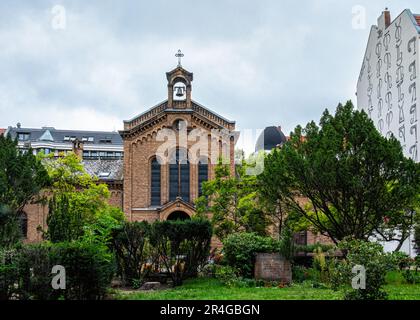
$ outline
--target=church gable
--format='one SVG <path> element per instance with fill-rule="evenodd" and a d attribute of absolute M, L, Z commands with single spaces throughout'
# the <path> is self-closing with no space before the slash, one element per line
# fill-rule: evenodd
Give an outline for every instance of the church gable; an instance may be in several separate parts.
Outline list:
<path fill-rule="evenodd" d="M 120 131 L 124 141 L 124 211 L 131 220 L 169 219 L 179 217 L 191 217 L 195 212 L 194 202 L 201 194 L 201 186 L 203 182 L 214 177 L 214 166 L 220 157 L 229 161 L 233 173 L 234 169 L 235 122 L 226 119 L 191 99 L 193 74 L 182 67 L 180 60 L 182 53 L 178 52 L 176 56 L 180 59 L 176 68 L 166 73 L 168 93 L 167 99 L 135 117 L 130 120 L 124 121 L 124 130 Z"/>
<path fill-rule="evenodd" d="M 135 136 L 145 134 L 159 127 L 167 127 L 171 124 L 167 121 L 177 116 L 183 115 L 190 119 L 191 123 L 187 123 L 190 127 L 193 124 L 207 130 L 216 129 L 226 129 L 231 131 L 235 129 L 235 122 L 226 119 L 191 99 L 193 74 L 182 67 L 179 59 L 178 66 L 174 69 L 166 73 L 166 77 L 168 82 L 168 98 L 164 101 L 160 103 L 130 120 L 124 121 L 124 130 L 119 132 L 123 138 L 131 138 Z M 176 56 L 180 58 L 183 56 L 179 51 Z"/>

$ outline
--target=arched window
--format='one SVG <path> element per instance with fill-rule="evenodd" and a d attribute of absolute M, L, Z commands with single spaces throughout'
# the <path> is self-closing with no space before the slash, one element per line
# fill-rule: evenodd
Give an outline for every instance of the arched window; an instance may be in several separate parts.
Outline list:
<path fill-rule="evenodd" d="M 208 163 L 207 159 L 200 159 L 198 166 L 198 180 L 199 196 L 203 195 L 202 194 L 202 183 L 208 180 Z"/>
<path fill-rule="evenodd" d="M 157 159 L 155 158 L 154 158 L 151 163 L 151 205 L 153 206 L 157 206 L 161 204 L 161 166 Z"/>
<path fill-rule="evenodd" d="M 175 200 L 179 196 L 185 201 L 189 202 L 190 198 L 190 168 L 186 149 L 177 149 L 170 160 L 169 169 L 169 200 L 171 201 Z"/>

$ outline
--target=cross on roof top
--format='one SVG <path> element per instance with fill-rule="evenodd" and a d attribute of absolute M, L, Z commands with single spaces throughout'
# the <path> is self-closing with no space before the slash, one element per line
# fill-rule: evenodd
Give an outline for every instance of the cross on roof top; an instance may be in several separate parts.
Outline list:
<path fill-rule="evenodd" d="M 181 64 L 181 58 L 185 55 L 181 52 L 180 48 L 177 53 L 175 55 L 178 59 L 178 65 L 180 68 Z"/>

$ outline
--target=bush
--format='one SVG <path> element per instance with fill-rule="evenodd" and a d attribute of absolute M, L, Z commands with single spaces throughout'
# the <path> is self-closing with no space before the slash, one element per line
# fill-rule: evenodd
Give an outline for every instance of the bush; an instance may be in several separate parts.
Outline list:
<path fill-rule="evenodd" d="M 18 276 L 17 253 L 17 249 L 8 248 L 10 249 L 0 249 L 0 300 L 8 300 L 12 298 L 15 293 L 15 285 L 18 281 Z"/>
<path fill-rule="evenodd" d="M 292 268 L 292 276 L 293 282 L 300 283 L 301 283 L 309 279 L 309 271 L 306 267 L 298 265 L 294 265 Z"/>
<path fill-rule="evenodd" d="M 407 283 L 412 284 L 420 284 L 420 273 L 416 270 L 417 271 L 407 269 L 407 270 L 402 271 L 402 274 Z"/>
<path fill-rule="evenodd" d="M 387 269 L 390 271 L 395 270 L 402 270 L 410 266 L 410 257 L 407 253 L 398 251 L 399 252 L 395 252 L 387 253 L 386 254 Z"/>
<path fill-rule="evenodd" d="M 118 273 L 121 277 L 125 285 L 132 285 L 134 281 L 138 282 L 135 285 L 140 286 L 145 276 L 149 273 L 150 269 L 146 267 L 146 263 L 153 264 L 154 260 L 154 255 L 150 246 L 149 239 L 151 228 L 147 222 L 126 222 L 124 225 L 113 230 L 112 239 L 112 249 L 115 253 L 118 269 Z"/>
<path fill-rule="evenodd" d="M 114 266 L 112 255 L 108 252 L 106 247 L 79 242 L 48 244 L 47 243 L 24 245 L 12 251 L 2 253 L 3 258 L 0 267 L 0 279 L 8 281 L 1 281 L 1 298 L 8 299 L 12 297 L 19 299 L 32 299 L 53 300 L 60 299 L 91 300 L 104 298 L 113 276 Z M 52 289 L 52 268 L 56 265 L 61 265 L 65 268 L 66 289 Z"/>
<path fill-rule="evenodd" d="M 18 259 L 19 281 L 18 294 L 21 299 L 48 300 L 57 299 L 61 293 L 59 290 L 53 290 L 51 283 L 52 278 L 51 274 L 52 266 L 53 266 L 51 253 L 52 255 L 53 245 L 46 243 L 42 243 L 38 244 L 31 244 L 22 246 L 18 252 Z"/>
<path fill-rule="evenodd" d="M 374 243 L 358 240 L 352 240 L 352 241 L 340 243 L 340 247 L 348 253 L 346 259 L 346 261 L 342 262 L 345 270 L 343 274 L 356 276 L 350 272 L 354 266 L 359 265 L 363 266 L 366 271 L 366 289 L 355 289 L 345 292 L 345 299 L 352 300 L 372 300 L 387 299 L 387 293 L 381 289 L 385 283 L 385 278 L 387 270 L 387 262 L 386 256 L 383 252 L 383 247 L 378 243 Z M 351 277 L 345 277 L 344 279 L 349 285 L 351 282 Z"/>
<path fill-rule="evenodd" d="M 247 278 L 252 278 L 254 274 L 255 257 L 256 253 L 262 253 L 279 252 L 279 242 L 269 237 L 260 236 L 254 233 L 236 233 L 228 236 L 223 242 L 224 262 L 230 266 L 238 270 L 240 276 Z"/>
<path fill-rule="evenodd" d="M 170 273 L 174 286 L 181 285 L 184 278 L 188 276 L 197 276 L 198 268 L 206 263 L 210 253 L 210 246 L 212 234 L 212 230 L 210 222 L 206 219 L 200 218 L 181 221 L 180 220 L 172 221 L 157 221 L 152 225 L 150 239 L 151 244 L 154 246 L 159 257 L 159 261 L 165 270 Z"/>
<path fill-rule="evenodd" d="M 240 279 L 238 275 L 239 271 L 233 267 L 229 266 L 216 265 L 215 270 L 215 277 L 219 280 L 225 285 L 229 287 L 235 286 L 235 285 L 239 280 Z"/>
<path fill-rule="evenodd" d="M 63 293 L 64 299 L 89 300 L 96 300 L 104 298 L 108 287 L 110 286 L 113 275 L 115 271 L 115 262 L 112 254 L 108 252 L 106 247 L 93 244 L 89 244 L 80 242 L 72 242 L 70 243 L 59 243 L 53 247 L 51 260 L 54 265 L 61 265 L 65 267 L 66 273 L 66 288 Z"/>

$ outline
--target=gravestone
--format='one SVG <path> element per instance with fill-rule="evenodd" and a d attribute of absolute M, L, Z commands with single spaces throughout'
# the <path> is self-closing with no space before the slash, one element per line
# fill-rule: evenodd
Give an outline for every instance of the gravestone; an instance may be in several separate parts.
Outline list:
<path fill-rule="evenodd" d="M 254 277 L 258 280 L 275 281 L 279 281 L 283 283 L 287 284 L 291 283 L 292 279 L 292 273 L 291 266 L 290 262 L 283 257 L 278 253 L 257 253 L 256 257 Z"/>

